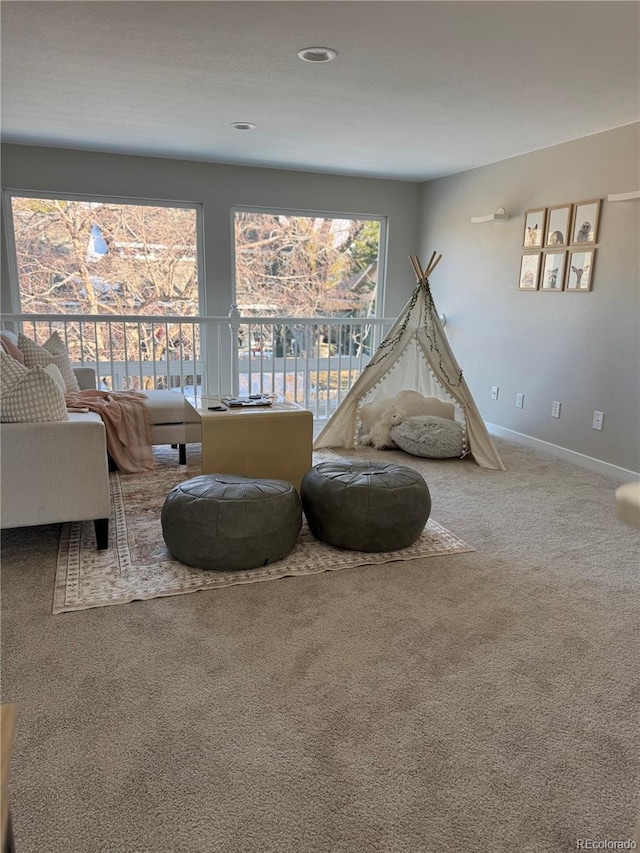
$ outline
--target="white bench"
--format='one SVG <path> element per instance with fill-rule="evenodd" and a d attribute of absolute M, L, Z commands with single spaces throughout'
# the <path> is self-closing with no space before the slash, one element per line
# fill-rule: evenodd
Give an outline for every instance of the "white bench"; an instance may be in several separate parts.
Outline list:
<path fill-rule="evenodd" d="M 152 443 L 156 445 L 169 444 L 179 449 L 179 464 L 186 464 L 186 443 L 200 443 L 201 439 L 200 417 L 197 412 L 183 395 L 177 391 L 160 390 L 144 391 L 147 398 L 147 406 L 151 414 L 152 428 Z"/>
<path fill-rule="evenodd" d="M 180 392 L 168 390 L 152 390 L 143 392 L 146 396 L 152 424 L 152 445 L 168 444 L 179 448 L 179 464 L 186 464 L 186 443 L 200 443 L 201 439 L 200 417 L 197 412 Z M 75 368 L 75 372 L 81 389 L 91 389 L 96 387 L 96 376 L 93 368 Z"/>

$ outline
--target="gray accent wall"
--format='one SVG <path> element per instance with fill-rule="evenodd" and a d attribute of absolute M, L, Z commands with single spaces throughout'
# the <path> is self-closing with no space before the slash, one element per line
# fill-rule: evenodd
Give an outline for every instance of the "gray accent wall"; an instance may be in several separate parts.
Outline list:
<path fill-rule="evenodd" d="M 384 298 L 384 316 L 394 317 L 399 313 L 411 292 L 414 281 L 407 257 L 416 247 L 419 235 L 420 184 L 400 181 L 339 176 L 295 171 L 224 165 L 198 162 L 6 144 L 2 146 L 2 187 L 11 189 L 201 203 L 203 207 L 206 295 L 206 307 L 208 316 L 226 316 L 232 301 L 232 207 L 236 205 L 381 216 L 387 217 L 387 291 Z M 2 283 L 3 311 L 9 311 L 11 306 L 5 255 L 3 250 Z"/>
<path fill-rule="evenodd" d="M 423 184 L 420 250 L 423 259 L 435 249 L 444 255 L 430 282 L 438 310 L 447 316 L 446 331 L 482 415 L 491 424 L 636 472 L 640 471 L 640 201 L 607 202 L 607 194 L 640 190 L 640 124 L 634 124 Z M 517 290 L 525 210 L 603 198 L 591 293 L 526 292 Z M 470 218 L 492 213 L 502 205 L 510 215 L 509 221 L 472 224 Z M 593 410 L 605 412 L 603 432 L 592 430 Z M 551 418 L 552 401 L 561 401 L 561 419 Z M 514 406 L 517 392 L 524 393 L 524 409 Z M 500 386 L 498 401 L 490 400 L 492 385 Z"/>

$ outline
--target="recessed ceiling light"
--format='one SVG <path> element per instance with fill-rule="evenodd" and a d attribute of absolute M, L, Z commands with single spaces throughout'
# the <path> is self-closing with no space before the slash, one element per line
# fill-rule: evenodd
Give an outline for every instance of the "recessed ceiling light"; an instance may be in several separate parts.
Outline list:
<path fill-rule="evenodd" d="M 253 123 L 249 122 L 235 122 L 230 125 L 233 129 L 245 131 L 252 130 L 256 129 L 257 125 Z"/>
<path fill-rule="evenodd" d="M 333 49 L 325 47 L 308 47 L 299 51 L 297 55 L 301 59 L 308 62 L 314 62 L 319 63 L 333 61 L 338 55 L 337 51 Z"/>

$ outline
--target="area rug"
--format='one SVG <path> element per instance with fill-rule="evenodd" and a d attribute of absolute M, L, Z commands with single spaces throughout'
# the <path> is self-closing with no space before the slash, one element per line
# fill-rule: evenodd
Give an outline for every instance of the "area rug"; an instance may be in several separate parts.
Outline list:
<path fill-rule="evenodd" d="M 338 549 L 320 542 L 313 537 L 305 522 L 295 548 L 287 558 L 267 566 L 245 571 L 224 572 L 191 568 L 172 558 L 162 539 L 160 513 L 166 495 L 175 484 L 199 473 L 198 466 L 178 466 L 176 454 L 164 449 L 156 450 L 156 468 L 149 473 L 124 475 L 114 471 L 110 476 L 112 515 L 110 521 L 109 550 L 96 551 L 93 521 L 63 524 L 58 554 L 53 610 L 54 614 L 237 585 L 376 564 L 473 551 L 471 547 L 436 522 L 430 519 L 419 539 L 411 547 L 396 551 L 372 554 Z M 314 454 L 314 464 L 336 456 L 329 450 Z"/>

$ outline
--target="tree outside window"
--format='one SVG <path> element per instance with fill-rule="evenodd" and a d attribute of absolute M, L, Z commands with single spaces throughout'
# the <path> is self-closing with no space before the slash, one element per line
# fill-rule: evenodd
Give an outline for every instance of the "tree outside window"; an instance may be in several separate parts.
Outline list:
<path fill-rule="evenodd" d="M 245 211 L 236 211 L 234 218 L 235 231 L 236 299 L 241 314 L 278 315 L 284 316 L 359 317 L 376 315 L 380 235 L 380 221 Z"/>
<path fill-rule="evenodd" d="M 155 316 L 198 316 L 197 210 L 192 208 L 80 200 L 21 197 L 14 196 L 11 200 L 21 313 L 73 315 L 78 314 L 102 315 L 106 319 L 120 315 Z M 169 360 L 179 352 L 184 359 L 198 358 L 199 345 L 191 325 L 113 322 L 84 326 L 82 335 L 79 323 L 66 325 L 66 341 L 73 361 L 109 360 L 119 362 L 132 357 L 150 361 Z"/>

